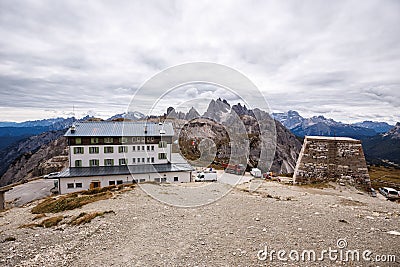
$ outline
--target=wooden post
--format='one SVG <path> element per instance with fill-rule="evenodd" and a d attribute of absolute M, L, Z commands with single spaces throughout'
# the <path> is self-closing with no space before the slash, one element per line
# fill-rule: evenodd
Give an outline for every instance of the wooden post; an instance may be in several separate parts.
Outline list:
<path fill-rule="evenodd" d="M 0 191 L 0 210 L 4 210 L 5 208 L 5 196 L 4 198 L 5 191 Z"/>

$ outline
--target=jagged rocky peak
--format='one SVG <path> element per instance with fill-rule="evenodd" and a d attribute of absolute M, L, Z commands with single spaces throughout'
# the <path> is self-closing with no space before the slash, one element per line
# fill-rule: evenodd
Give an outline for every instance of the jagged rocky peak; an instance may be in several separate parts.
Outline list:
<path fill-rule="evenodd" d="M 252 110 L 248 109 L 247 109 L 246 105 L 243 105 L 243 106 L 239 103 L 237 104 L 232 106 L 232 112 L 236 112 L 237 115 L 240 116 L 246 115 L 254 117 Z"/>
<path fill-rule="evenodd" d="M 203 118 L 204 117 L 216 120 L 217 121 L 221 121 L 225 115 L 229 113 L 231 109 L 230 105 L 226 100 L 222 100 L 219 98 L 216 100 L 211 100 L 211 102 L 210 102 L 206 112 L 203 114 Z"/>
<path fill-rule="evenodd" d="M 200 116 L 200 115 L 197 110 L 193 107 L 191 107 L 187 114 L 185 116 L 185 120 L 192 120 L 196 118 L 199 118 Z"/>
<path fill-rule="evenodd" d="M 185 119 L 185 115 L 184 113 L 180 111 L 178 112 L 172 107 L 168 107 L 167 110 L 166 117 L 170 118 L 181 119 Z"/>
<path fill-rule="evenodd" d="M 386 133 L 383 135 L 386 137 L 390 137 L 392 139 L 400 139 L 400 122 L 397 122 L 395 126 Z"/>

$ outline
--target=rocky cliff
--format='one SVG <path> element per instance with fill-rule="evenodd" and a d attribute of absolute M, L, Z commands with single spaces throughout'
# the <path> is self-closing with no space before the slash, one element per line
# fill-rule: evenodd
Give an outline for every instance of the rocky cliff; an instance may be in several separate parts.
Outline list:
<path fill-rule="evenodd" d="M 207 110 L 202 117 L 188 122 L 184 120 L 172 120 L 174 124 L 175 130 L 179 136 L 175 137 L 179 142 L 180 151 L 189 160 L 205 162 L 224 163 L 228 163 L 238 153 L 233 151 L 232 143 L 244 141 L 236 146 L 243 152 L 247 150 L 249 158 L 248 163 L 249 168 L 257 166 L 265 171 L 269 170 L 279 173 L 293 173 L 301 147 L 301 142 L 288 130 L 279 121 L 272 121 L 272 118 L 265 112 L 259 109 L 251 110 L 239 104 L 231 106 L 224 100 L 218 99 L 211 101 Z M 229 135 L 243 131 L 240 127 L 244 128 L 246 136 L 240 140 Z M 268 153 L 261 153 L 261 146 L 268 146 L 269 141 L 276 143 L 276 149 L 271 148 L 263 149 Z M 260 129 L 259 121 L 262 121 L 264 125 L 268 125 L 276 128 L 272 129 Z M 261 140 L 267 135 L 269 135 L 267 143 Z M 274 150 L 274 155 L 268 154 Z M 273 165 L 268 164 L 271 160 Z M 259 134 L 262 130 L 263 135 Z"/>
<path fill-rule="evenodd" d="M 67 148 L 67 142 L 63 135 L 66 130 L 56 131 L 46 132 L 36 136 L 33 136 L 25 140 L 20 142 L 10 150 L 1 155 L 3 160 L 12 164 L 7 164 L 8 168 L 4 172 L 0 180 L 0 186 L 1 186 L 49 173 L 49 172 L 58 171 L 65 167 L 68 160 L 66 146 Z"/>

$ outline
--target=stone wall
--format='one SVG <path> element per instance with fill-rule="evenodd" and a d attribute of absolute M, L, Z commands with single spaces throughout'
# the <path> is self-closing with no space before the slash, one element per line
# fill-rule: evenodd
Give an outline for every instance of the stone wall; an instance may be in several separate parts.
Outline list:
<path fill-rule="evenodd" d="M 296 166 L 294 174 L 294 182 L 300 184 L 322 182 L 328 181 L 341 182 L 352 185 L 359 186 L 368 191 L 371 186 L 368 171 L 362 147 L 361 141 L 350 138 L 338 137 L 320 137 L 306 136 Z"/>

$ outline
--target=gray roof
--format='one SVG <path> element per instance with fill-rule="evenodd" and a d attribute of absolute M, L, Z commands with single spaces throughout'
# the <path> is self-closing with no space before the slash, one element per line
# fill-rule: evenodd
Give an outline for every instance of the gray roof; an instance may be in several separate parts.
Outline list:
<path fill-rule="evenodd" d="M 68 168 L 62 171 L 58 176 L 53 178 L 67 178 L 78 177 L 95 176 L 118 175 L 123 175 L 149 173 L 172 172 L 189 171 L 193 171 L 194 169 L 191 165 L 184 160 L 178 153 L 172 153 L 172 161 L 175 163 L 159 164 L 131 165 L 125 166 L 111 166 L 89 167 L 78 167 Z"/>
<path fill-rule="evenodd" d="M 114 136 L 173 136 L 174 134 L 172 123 L 162 123 L 162 124 L 150 122 L 116 122 L 105 121 L 101 122 L 78 122 L 74 124 L 75 128 L 75 132 L 73 134 L 70 127 L 65 135 L 66 137 L 97 136 L 101 137 Z M 147 133 L 145 133 L 145 126 L 147 126 Z M 166 133 L 161 134 L 162 130 Z"/>

